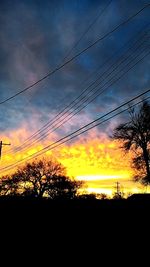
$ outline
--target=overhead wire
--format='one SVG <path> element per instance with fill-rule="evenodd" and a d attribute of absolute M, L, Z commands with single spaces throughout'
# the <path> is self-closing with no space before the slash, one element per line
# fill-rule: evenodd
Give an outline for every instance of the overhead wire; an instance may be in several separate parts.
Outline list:
<path fill-rule="evenodd" d="M 123 74 L 123 75 L 121 75 L 121 76 L 116 79 L 116 80 L 112 82 L 110 86 L 113 84 L 122 77 L 125 73 L 126 73 L 130 70 L 128 70 L 124 73 Z M 28 149 L 33 146 L 34 143 L 35 145 L 35 142 L 33 142 L 28 148 L 27 146 Z M 23 151 L 26 149 L 26 148 L 19 151 L 18 149 L 18 152 Z M 147 55 L 143 55 L 145 56 L 141 59 L 138 61 L 140 61 Z M 45 138 L 46 136 L 47 135 L 49 134 L 45 134 Z M 135 65 L 138 63 L 136 62 L 134 65 Z M 130 69 L 132 68 L 131 66 Z M 72 116 L 71 115 L 71 117 L 72 117 Z M 41 138 L 41 140 L 42 140 L 42 139 Z"/>
<path fill-rule="evenodd" d="M 98 81 L 99 78 L 98 76 L 98 79 L 97 79 L 93 82 L 87 87 L 83 90 L 82 91 L 75 99 L 74 98 L 72 102 L 67 105 L 59 112 L 58 112 L 54 118 L 54 119 L 49 120 L 49 121 L 34 133 L 26 139 L 24 140 L 23 144 L 24 144 L 29 141 L 34 137 L 40 133 L 45 129 L 47 129 L 48 126 L 53 124 L 53 123 L 57 118 L 57 120 L 60 119 L 61 116 L 65 114 L 62 113 L 66 112 L 65 113 L 72 108 L 72 105 L 77 102 L 78 98 L 79 100 L 81 96 L 92 86 L 93 86 L 96 81 Z M 94 72 L 92 75 L 93 77 L 93 74 L 97 73 L 97 71 L 100 69 L 106 64 L 112 60 L 112 57 L 109 57 L 104 63 L 104 64 L 99 66 L 98 68 L 99 69 L 95 71 Z M 126 45 L 123 45 L 119 51 L 126 46 L 127 43 L 124 44 Z M 105 74 L 106 73 L 102 73 L 101 76 Z M 87 80 L 89 77 L 86 78 L 86 79 Z M 141 30 L 140 34 L 142 32 Z M 130 47 L 131 49 L 133 48 L 131 47 Z M 85 82 L 84 80 L 83 83 Z M 149 24 L 148 25 L 149 27 Z"/>
<path fill-rule="evenodd" d="M 46 137 L 51 133 L 53 132 L 57 129 L 61 127 L 60 126 L 64 125 L 64 123 L 67 123 L 65 122 L 69 120 L 67 118 L 64 122 L 63 120 L 59 126 L 57 126 L 49 132 L 43 135 L 41 139 L 40 137 L 40 140 L 44 140 L 42 139 Z M 68 118 L 70 119 L 75 115 L 77 114 L 90 103 L 94 101 L 92 100 L 95 100 L 102 92 L 97 95 L 86 104 L 81 108 L 78 110 L 73 114 Z M 133 67 L 130 67 L 129 70 L 128 69 L 125 73 L 115 80 L 115 82 L 117 81 Z M 145 58 L 145 55 L 142 57 L 143 58 L 137 61 L 139 62 L 135 63 L 134 66 L 138 64 L 137 63 L 138 63 L 144 58 Z M 35 145 L 35 141 L 32 143 L 31 143 L 29 147 L 26 148 L 29 148 L 33 146 L 34 143 Z M 111 85 L 115 83 L 111 83 L 107 88 L 111 86 Z M 19 152 L 21 151 L 16 151 Z M 38 139 L 37 141 L 39 141 Z"/>
<path fill-rule="evenodd" d="M 101 11 L 101 4 L 99 5 L 98 10 L 99 10 L 98 14 L 88 26 L 77 41 L 75 43 L 73 46 L 61 61 L 64 62 L 67 58 L 78 45 L 89 31 L 97 21 L 97 20 L 101 19 L 100 18 L 105 12 L 109 6 L 113 1 L 114 0 L 110 0 L 110 2 L 109 0 Z M 65 102 L 63 101 L 69 98 L 65 96 L 62 100 L 61 102 Z M 10 150 L 8 152 L 12 150 L 10 148 Z"/>
<path fill-rule="evenodd" d="M 88 131 L 117 116 L 122 113 L 139 104 L 143 102 L 143 99 L 138 102 L 131 105 L 130 104 L 137 99 L 142 97 L 146 94 L 150 92 L 150 89 L 149 89 L 144 92 L 123 103 L 116 108 L 110 111 L 98 118 L 87 124 L 83 126 L 77 130 L 73 132 L 45 147 L 39 151 L 31 155 L 24 158 L 13 164 L 11 164 L 5 167 L 0 168 L 0 172 L 3 171 L 9 170 L 19 165 L 24 161 L 27 161 L 38 157 L 39 156 L 43 155 L 44 153 L 57 147 L 71 140 L 84 133 Z M 111 114 L 126 106 L 127 104 L 128 106 L 129 104 L 130 106 L 125 109 L 118 112 L 112 115 Z M 111 115 L 110 117 L 102 121 L 99 120 L 101 120 L 108 116 L 109 115 Z M 150 97 L 150 96 L 149 96 L 145 98 L 144 101 L 149 99 Z"/>
<path fill-rule="evenodd" d="M 28 147 L 27 143 L 24 147 L 24 145 L 17 148 L 19 149 L 14 151 L 18 152 L 17 151 L 19 152 L 20 151 L 22 150 L 20 149 L 21 147 L 26 148 L 28 148 L 32 146 L 36 141 L 38 141 L 42 140 L 42 136 L 39 137 L 33 140 L 33 141 Z M 51 128 L 53 129 L 55 129 L 53 130 L 57 129 L 63 124 L 71 118 L 69 117 L 70 118 L 66 118 L 68 117 L 68 115 L 64 118 L 63 119 L 62 123 L 57 125 L 56 123 L 55 128 Z M 84 107 L 81 105 L 79 106 L 77 106 L 75 110 L 73 112 L 77 110 L 78 111 L 74 113 L 73 116 L 82 110 L 85 106 Z M 92 99 L 93 100 L 89 99 L 92 97 L 90 95 L 89 98 L 85 99 L 87 100 L 83 102 L 82 104 L 86 103 L 87 101 L 88 100 L 89 100 L 88 105 L 89 103 L 90 102 L 94 100 Z M 107 83 L 108 83 L 114 78 L 111 78 L 111 80 L 105 82 L 105 84 L 101 86 L 103 87 L 107 85 Z M 48 131 L 48 134 L 43 133 L 45 134 L 43 134 L 43 138 L 47 136 L 49 136 L 47 135 L 51 132 Z M 95 91 L 92 96 L 99 91 L 99 89 L 103 89 L 101 88 L 100 87 L 97 91 L 96 89 L 96 93 Z M 119 67 L 118 66 L 112 71 L 113 74 L 114 70 L 115 70 Z M 126 65 L 129 65 L 129 63 L 132 63 L 132 59 L 131 61 Z M 104 92 L 102 91 L 99 93 L 98 92 L 98 97 L 100 93 Z M 129 55 L 128 58 L 130 58 L 131 56 L 131 55 Z M 125 60 L 123 60 L 119 63 L 121 63 Z M 97 96 L 97 95 L 93 98 L 95 99 Z M 136 57 L 137 57 L 140 55 L 138 54 Z M 115 73 L 115 77 L 116 75 L 118 73 Z M 105 90 L 108 88 L 106 87 L 104 90 Z M 71 112 L 69 115 L 70 115 L 73 113 Z M 110 76 L 110 72 L 109 75 L 107 76 Z M 65 119 L 67 120 L 64 121 L 64 119 Z M 79 110 L 77 109 L 80 108 Z M 132 58 L 133 56 L 132 54 L 132 56 Z M 105 79 L 103 80 L 105 81 Z M 70 117 L 72 118 L 72 116 Z"/>

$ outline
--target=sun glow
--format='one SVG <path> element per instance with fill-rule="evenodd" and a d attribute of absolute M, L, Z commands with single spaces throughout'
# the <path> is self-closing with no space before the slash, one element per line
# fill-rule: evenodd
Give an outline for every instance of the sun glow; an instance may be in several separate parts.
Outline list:
<path fill-rule="evenodd" d="M 76 176 L 76 179 L 82 181 L 90 181 L 94 180 L 95 181 L 103 180 L 116 179 L 114 180 L 124 178 L 129 178 L 129 174 L 125 174 L 121 176 L 117 175 L 92 175 L 80 176 Z"/>

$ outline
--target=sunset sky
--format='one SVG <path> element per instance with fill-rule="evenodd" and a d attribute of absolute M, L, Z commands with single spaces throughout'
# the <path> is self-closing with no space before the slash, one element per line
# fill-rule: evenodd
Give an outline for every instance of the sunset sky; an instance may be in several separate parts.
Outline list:
<path fill-rule="evenodd" d="M 146 57 L 142 60 L 119 80 L 115 82 L 116 77 L 126 69 L 126 62 L 140 59 L 148 47 L 148 36 L 144 37 L 144 42 L 142 43 L 143 34 L 148 33 L 149 28 L 150 8 L 146 8 L 129 22 L 89 49 L 55 73 L 25 92 L 2 104 L 0 111 L 0 134 L 2 142 L 11 143 L 11 147 L 4 147 L 2 156 L 0 169 L 19 162 L 18 161 L 31 155 L 48 145 L 69 134 L 95 119 L 101 116 L 149 88 L 150 78 L 149 72 L 150 66 L 150 56 Z M 0 7 L 0 103 L 32 84 L 91 44 L 99 38 L 103 36 L 142 8 L 147 3 L 143 0 L 106 0 L 43 0 L 0 0 Z M 139 185 L 131 182 L 132 176 L 131 162 L 132 154 L 126 154 L 119 149 L 119 144 L 110 139 L 114 129 L 119 123 L 124 122 L 128 119 L 128 114 L 124 113 L 103 124 L 52 150 L 42 155 L 54 157 L 67 167 L 68 175 L 86 181 L 88 192 L 104 192 L 110 195 L 114 190 L 116 181 L 120 181 L 122 188 L 125 192 L 137 192 L 144 189 Z M 66 111 L 61 127 L 54 131 L 50 122 L 44 132 L 39 132 L 24 145 L 25 140 L 50 121 L 55 119 L 53 128 L 58 125 L 61 118 L 58 114 L 76 98 L 88 87 L 92 89 L 92 84 L 99 76 L 101 80 L 98 88 L 106 90 L 78 113 L 65 122 L 66 119 L 75 108 Z M 108 69 L 114 64 L 124 57 L 128 58 L 116 69 Z M 141 43 L 134 45 L 139 39 Z M 5 173 L 1 169 L 0 174 Z M 76 99 L 75 105 L 79 103 Z M 114 81 L 112 85 L 110 79 Z"/>

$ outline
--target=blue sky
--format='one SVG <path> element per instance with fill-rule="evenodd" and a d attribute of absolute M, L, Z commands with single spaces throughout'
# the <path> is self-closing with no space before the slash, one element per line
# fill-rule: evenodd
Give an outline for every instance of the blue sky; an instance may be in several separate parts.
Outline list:
<path fill-rule="evenodd" d="M 1 65 L 0 72 L 0 102 L 42 77 L 51 70 L 63 62 L 63 59 L 74 45 L 80 38 L 84 32 L 101 10 L 106 6 L 109 1 L 80 0 L 51 1 L 29 0 L 0 0 L 0 61 Z M 137 33 L 144 29 L 149 22 L 150 14 L 150 7 L 141 13 L 129 23 L 92 48 L 62 69 L 27 92 L 2 105 L 0 111 L 0 129 L 1 133 L 17 129 L 25 122 L 30 130 L 37 129 L 57 114 L 60 110 L 77 96 L 98 76 L 91 75 L 100 65 L 101 67 L 97 75 L 101 75 L 118 57 L 124 53 L 129 46 L 128 42 L 130 39 L 130 45 L 137 40 Z M 148 88 L 150 80 L 149 72 L 150 66 L 150 57 L 146 57 L 144 61 L 141 62 L 118 82 L 111 86 L 100 96 L 77 116 L 72 123 L 66 124 L 67 132 L 75 129 L 94 119 Z M 103 35 L 141 8 L 147 3 L 142 0 L 113 0 L 103 14 L 96 22 L 69 56 L 69 58 L 93 42 L 99 37 Z M 99 129 L 109 134 L 113 128 L 112 127 L 124 119 L 120 116 Z M 66 133 L 66 127 L 59 134 Z M 110 58 L 110 62 L 105 62 Z"/>

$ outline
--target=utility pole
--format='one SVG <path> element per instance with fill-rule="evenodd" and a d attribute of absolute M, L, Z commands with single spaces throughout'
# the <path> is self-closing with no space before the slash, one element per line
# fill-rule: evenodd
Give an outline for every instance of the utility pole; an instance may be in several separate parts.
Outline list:
<path fill-rule="evenodd" d="M 114 197 L 117 199 L 121 197 L 120 184 L 118 181 L 114 184 L 116 184 L 115 189 Z"/>
<path fill-rule="evenodd" d="M 0 160 L 2 156 L 2 147 L 5 145 L 12 145 L 9 143 L 10 144 L 7 143 L 3 143 L 3 141 L 0 141 Z"/>
<path fill-rule="evenodd" d="M 116 185 L 116 193 L 119 197 L 120 193 L 120 184 L 117 180 Z"/>

